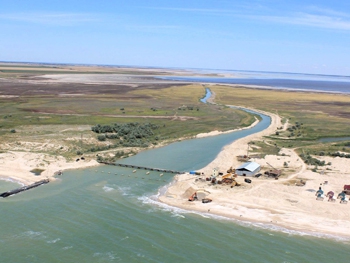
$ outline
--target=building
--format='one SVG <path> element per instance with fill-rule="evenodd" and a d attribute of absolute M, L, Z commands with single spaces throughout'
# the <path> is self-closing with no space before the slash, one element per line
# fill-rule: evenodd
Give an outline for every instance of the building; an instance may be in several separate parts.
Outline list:
<path fill-rule="evenodd" d="M 255 162 L 247 162 L 240 166 L 241 167 L 236 168 L 236 173 L 237 175 L 248 176 L 253 176 L 260 171 L 261 168 L 259 164 Z"/>

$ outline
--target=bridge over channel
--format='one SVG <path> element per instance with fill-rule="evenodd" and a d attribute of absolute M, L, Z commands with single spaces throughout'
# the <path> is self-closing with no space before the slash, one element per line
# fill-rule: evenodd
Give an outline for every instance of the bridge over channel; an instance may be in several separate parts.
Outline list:
<path fill-rule="evenodd" d="M 171 170 L 167 169 L 155 168 L 146 167 L 134 165 L 126 164 L 116 163 L 104 162 L 100 162 L 103 164 L 115 166 L 125 167 L 127 168 L 142 169 L 152 171 L 154 171 L 166 173 L 181 174 L 185 173 L 186 172 Z"/>

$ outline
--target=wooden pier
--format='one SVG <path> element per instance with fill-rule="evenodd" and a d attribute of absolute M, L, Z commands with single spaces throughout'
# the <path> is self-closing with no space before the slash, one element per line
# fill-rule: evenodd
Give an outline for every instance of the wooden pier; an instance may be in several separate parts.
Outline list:
<path fill-rule="evenodd" d="M 179 174 L 183 174 L 184 172 L 172 170 L 156 168 L 152 168 L 140 166 L 135 165 L 123 164 L 117 163 L 101 162 L 102 163 L 108 165 L 118 166 L 122 167 L 138 169 L 142 169 L 151 171 L 155 171 L 159 172 L 168 173 Z"/>
<path fill-rule="evenodd" d="M 5 192 L 1 194 L 0 193 L 0 197 L 6 198 L 7 197 L 24 191 L 40 186 L 40 185 L 49 183 L 49 179 L 44 179 L 40 181 L 39 181 L 27 186 L 22 186 L 24 187 L 17 188 L 13 190 Z"/>

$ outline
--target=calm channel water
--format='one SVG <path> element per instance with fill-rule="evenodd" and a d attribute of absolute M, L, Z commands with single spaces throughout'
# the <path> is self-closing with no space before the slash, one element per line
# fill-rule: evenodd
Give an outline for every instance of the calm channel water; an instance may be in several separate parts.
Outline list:
<path fill-rule="evenodd" d="M 132 169 L 108 166 L 102 166 L 89 169 L 66 171 L 57 181 L 5 199 L 0 199 L 0 244 L 1 248 L 0 262 L 158 262 L 334 262 L 348 262 L 350 255 L 350 241 L 334 238 L 326 238 L 317 234 L 313 236 L 265 225 L 244 223 L 226 218 L 177 209 L 157 202 L 158 190 L 172 182 L 173 174 L 160 175 L 158 171 L 147 174 L 145 170 L 139 170 L 133 174 Z M 213 137 L 177 142 L 162 148 L 146 151 L 124 160 L 124 163 L 185 171 L 201 168 L 213 160 L 223 146 L 236 139 L 264 129 L 269 125 L 271 119 L 262 115 L 262 121 L 252 129 Z M 1 189 L 13 185 L 9 182 L 0 182 Z"/>

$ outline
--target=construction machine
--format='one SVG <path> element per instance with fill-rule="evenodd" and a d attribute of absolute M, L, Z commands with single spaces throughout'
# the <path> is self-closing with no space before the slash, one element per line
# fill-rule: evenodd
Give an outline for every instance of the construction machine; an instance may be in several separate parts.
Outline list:
<path fill-rule="evenodd" d="M 282 171 L 278 169 L 277 169 L 267 162 L 267 164 L 273 169 L 268 170 L 270 171 L 265 171 L 264 175 L 265 173 L 267 176 L 271 176 L 275 178 L 277 180 L 280 175 L 281 175 Z"/>

